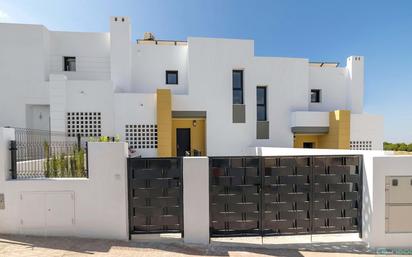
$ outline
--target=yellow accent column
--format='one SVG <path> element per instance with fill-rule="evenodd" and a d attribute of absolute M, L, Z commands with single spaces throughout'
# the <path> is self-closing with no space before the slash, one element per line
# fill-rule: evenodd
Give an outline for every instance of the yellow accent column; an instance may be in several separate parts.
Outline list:
<path fill-rule="evenodd" d="M 157 151 L 158 153 L 158 157 L 168 157 L 172 156 L 172 108 L 171 93 L 170 89 L 157 89 L 157 117 L 158 139 L 158 147 Z"/>
<path fill-rule="evenodd" d="M 347 110 L 337 110 L 329 113 L 329 133 L 325 135 L 319 136 L 319 148 L 330 149 L 350 149 L 350 117 L 351 113 Z"/>

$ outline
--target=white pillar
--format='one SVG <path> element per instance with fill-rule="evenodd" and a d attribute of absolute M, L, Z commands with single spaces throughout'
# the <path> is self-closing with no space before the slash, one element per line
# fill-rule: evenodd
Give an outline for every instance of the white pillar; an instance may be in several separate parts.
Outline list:
<path fill-rule="evenodd" d="M 130 88 L 131 80 L 131 50 L 132 46 L 131 37 L 131 25 L 129 17 L 120 16 L 110 17 L 110 47 L 111 51 L 110 55 L 111 63 L 111 80 L 113 81 L 115 92 L 129 92 Z"/>
<path fill-rule="evenodd" d="M 65 75 L 57 74 L 51 74 L 49 80 L 50 90 L 49 88 L 50 100 L 50 130 L 55 131 L 66 132 L 66 84 L 67 78 Z"/>
<path fill-rule="evenodd" d="M 183 193 L 184 205 L 183 203 L 184 211 L 184 243 L 209 244 L 209 162 L 208 157 L 183 157 Z"/>
<path fill-rule="evenodd" d="M 6 180 L 10 179 L 10 174 L 9 170 L 10 168 L 10 153 L 9 149 L 11 140 L 15 140 L 15 132 L 14 128 L 6 128 L 0 127 L 0 183 Z"/>

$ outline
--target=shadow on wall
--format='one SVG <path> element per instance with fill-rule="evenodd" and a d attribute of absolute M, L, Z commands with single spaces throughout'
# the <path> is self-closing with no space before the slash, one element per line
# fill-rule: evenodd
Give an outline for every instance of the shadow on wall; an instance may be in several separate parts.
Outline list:
<path fill-rule="evenodd" d="M 372 200 L 370 197 L 371 194 L 369 186 L 369 182 L 373 183 L 373 177 L 369 177 L 369 176 L 373 176 L 373 173 L 368 174 L 367 170 L 373 170 L 373 158 L 369 158 L 366 156 L 364 156 L 363 167 L 363 181 L 362 214 L 362 237 L 363 241 L 369 241 L 369 237 L 371 236 L 371 227 L 372 219 L 371 221 L 372 213 L 372 209 L 371 204 Z"/>

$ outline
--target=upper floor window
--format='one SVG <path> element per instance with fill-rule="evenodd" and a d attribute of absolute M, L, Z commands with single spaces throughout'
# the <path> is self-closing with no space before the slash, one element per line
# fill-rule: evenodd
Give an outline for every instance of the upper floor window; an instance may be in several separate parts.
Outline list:
<path fill-rule="evenodd" d="M 232 73 L 232 77 L 233 95 L 233 104 L 243 104 L 243 70 L 233 70 Z"/>
<path fill-rule="evenodd" d="M 311 103 L 320 103 L 321 101 L 321 90 L 319 89 L 311 89 Z"/>
<path fill-rule="evenodd" d="M 256 94 L 257 92 L 257 121 L 267 121 L 267 96 L 266 94 L 267 88 L 262 86 L 258 86 L 257 89 Z"/>
<path fill-rule="evenodd" d="M 172 71 L 168 70 L 167 72 L 166 70 L 166 84 L 178 84 L 178 71 Z"/>
<path fill-rule="evenodd" d="M 63 70 L 66 71 L 76 71 L 76 57 L 74 57 L 64 56 L 63 59 Z"/>

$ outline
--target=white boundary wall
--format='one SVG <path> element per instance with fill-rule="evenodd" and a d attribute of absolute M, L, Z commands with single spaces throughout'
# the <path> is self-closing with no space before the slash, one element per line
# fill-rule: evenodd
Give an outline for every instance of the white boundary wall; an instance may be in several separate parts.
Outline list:
<path fill-rule="evenodd" d="M 5 199 L 5 209 L 0 210 L 0 233 L 15 234 L 69 236 L 128 240 L 127 169 L 127 143 L 89 143 L 89 178 L 44 179 L 34 180 L 8 180 L 9 153 L 7 149 L 8 141 L 14 137 L 13 130 L 0 128 L 0 160 L 2 164 L 0 168 L 0 193 L 4 193 Z"/>
<path fill-rule="evenodd" d="M 370 247 L 389 247 L 387 248 L 398 247 L 400 248 L 405 247 L 412 248 L 412 233 L 385 233 L 385 176 L 412 176 L 412 156 L 370 156 L 366 155 L 364 158 L 365 167 L 363 181 L 364 188 L 363 207 L 363 239 L 367 242 Z"/>
<path fill-rule="evenodd" d="M 8 148 L 9 140 L 14 139 L 14 129 L 0 128 L 0 191 L 5 197 L 5 209 L 0 209 L 0 233 L 18 234 L 71 236 L 128 240 L 127 154 L 127 143 L 89 143 L 89 178 L 46 179 L 32 180 L 9 180 L 9 153 Z M 412 156 L 398 156 L 380 151 L 319 150 L 309 149 L 269 148 L 251 148 L 249 153 L 257 156 L 326 155 L 346 155 L 361 154 L 364 158 L 363 189 L 363 239 L 371 247 L 412 247 L 412 233 L 385 233 L 385 176 L 412 176 Z M 207 157 L 187 157 L 183 159 L 184 203 L 184 213 L 185 243 L 209 244 L 209 163 Z M 74 220 L 68 220 L 71 214 Z"/>

